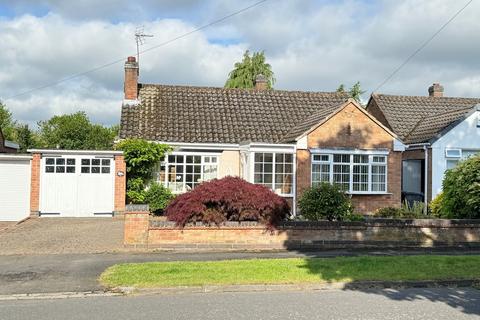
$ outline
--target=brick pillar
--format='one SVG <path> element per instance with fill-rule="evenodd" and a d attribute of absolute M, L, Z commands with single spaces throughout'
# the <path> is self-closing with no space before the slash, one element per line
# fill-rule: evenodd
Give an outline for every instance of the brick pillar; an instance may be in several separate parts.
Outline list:
<path fill-rule="evenodd" d="M 131 246 L 144 246 L 148 245 L 149 214 L 148 205 L 128 205 L 126 208 L 124 224 L 124 244 Z"/>
<path fill-rule="evenodd" d="M 121 215 L 125 212 L 126 192 L 126 164 L 124 160 L 124 155 L 115 155 L 115 174 L 114 209 L 114 215 Z"/>
<path fill-rule="evenodd" d="M 296 156 L 296 166 L 297 164 L 296 173 L 296 190 L 297 202 L 305 190 L 311 186 L 311 163 L 310 154 L 309 150 L 302 150 L 298 149 Z"/>
<path fill-rule="evenodd" d="M 30 215 L 34 217 L 39 215 L 39 208 L 40 186 L 40 168 L 41 154 L 36 153 L 32 155 L 31 166 L 31 178 L 30 201 Z"/>

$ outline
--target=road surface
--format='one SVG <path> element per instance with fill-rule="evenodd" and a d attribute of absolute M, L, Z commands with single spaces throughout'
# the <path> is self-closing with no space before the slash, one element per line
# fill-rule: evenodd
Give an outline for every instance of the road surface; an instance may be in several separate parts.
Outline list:
<path fill-rule="evenodd" d="M 473 289 L 406 289 L 401 291 L 392 290 L 350 291 L 335 290 L 300 292 L 215 293 L 147 296 L 78 298 L 47 300 L 0 301 L 0 319 L 21 320 L 25 319 L 46 320 L 79 320 L 158 319 L 216 319 L 220 320 L 231 319 L 264 320 L 271 319 L 367 319 L 371 320 L 404 319 L 457 319 L 480 319 L 480 291 Z"/>

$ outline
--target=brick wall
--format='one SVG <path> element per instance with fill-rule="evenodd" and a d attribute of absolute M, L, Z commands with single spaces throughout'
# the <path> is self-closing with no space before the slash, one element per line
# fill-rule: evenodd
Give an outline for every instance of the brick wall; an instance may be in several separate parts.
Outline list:
<path fill-rule="evenodd" d="M 31 216 L 38 216 L 39 210 L 40 185 L 40 168 L 41 154 L 37 153 L 32 154 L 31 166 L 31 178 L 30 201 L 30 208 Z"/>
<path fill-rule="evenodd" d="M 114 209 L 116 215 L 123 214 L 125 210 L 126 192 L 126 164 L 124 160 L 124 155 L 115 155 L 115 174 Z M 119 171 L 123 172 L 123 175 L 118 175 Z"/>
<path fill-rule="evenodd" d="M 172 226 L 157 227 L 150 225 L 148 212 L 127 212 L 125 216 L 125 245 L 130 246 L 144 247 L 179 250 L 192 249 L 222 250 L 229 249 L 259 250 L 290 249 L 362 248 L 411 247 L 480 247 L 480 221 L 430 220 L 425 219 L 415 220 L 403 220 L 377 219 L 365 222 L 356 222 L 344 223 L 323 221 L 318 223 L 306 222 L 289 222 L 273 231 L 266 230 L 264 226 L 259 225 L 245 226 L 238 226 L 208 227 L 202 226 L 179 229 Z"/>
<path fill-rule="evenodd" d="M 379 208 L 388 206 L 397 207 L 401 206 L 401 180 L 402 158 L 401 152 L 393 152 L 393 145 L 394 137 L 363 112 L 351 103 L 341 111 L 335 115 L 307 136 L 307 145 L 309 149 L 314 148 L 339 148 L 337 147 L 356 149 L 389 149 L 388 161 L 387 190 L 388 194 L 384 195 L 353 195 L 352 200 L 356 208 L 356 212 L 366 213 L 370 213 Z M 297 198 L 300 198 L 304 190 L 311 186 L 311 159 L 309 150 L 297 150 Z"/>

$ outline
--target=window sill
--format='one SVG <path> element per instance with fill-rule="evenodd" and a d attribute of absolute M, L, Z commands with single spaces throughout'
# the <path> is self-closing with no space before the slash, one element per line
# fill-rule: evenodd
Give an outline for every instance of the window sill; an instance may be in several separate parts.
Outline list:
<path fill-rule="evenodd" d="M 392 195 L 392 193 L 386 192 L 345 192 L 349 195 Z"/>

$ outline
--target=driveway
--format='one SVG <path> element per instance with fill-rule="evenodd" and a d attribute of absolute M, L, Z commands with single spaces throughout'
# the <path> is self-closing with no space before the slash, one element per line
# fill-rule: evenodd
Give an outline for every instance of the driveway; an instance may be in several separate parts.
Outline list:
<path fill-rule="evenodd" d="M 124 250 L 123 243 L 123 219 L 103 218 L 38 218 L 34 219 L 29 219 L 17 225 L 11 226 L 7 229 L 0 231 L 0 255 L 23 255 L 85 253 L 117 252 Z"/>

